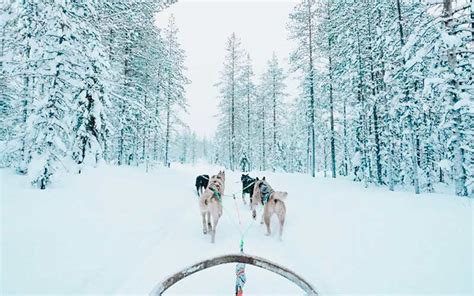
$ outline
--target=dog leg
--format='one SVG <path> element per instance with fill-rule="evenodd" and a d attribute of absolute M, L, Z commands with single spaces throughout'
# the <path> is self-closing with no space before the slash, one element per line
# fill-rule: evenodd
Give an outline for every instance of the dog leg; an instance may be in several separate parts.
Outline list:
<path fill-rule="evenodd" d="M 269 236 L 271 235 L 270 225 L 271 219 L 270 220 L 271 216 L 268 214 L 264 214 L 264 221 L 266 225 L 267 231 L 266 235 Z"/>
<path fill-rule="evenodd" d="M 216 229 L 218 223 L 219 217 L 218 213 L 213 213 L 212 217 L 213 219 L 213 225 L 211 233 L 212 235 L 211 239 L 211 243 L 215 243 L 215 239 Z"/>
<path fill-rule="evenodd" d="M 245 205 L 246 205 L 246 201 L 244 196 L 244 192 L 242 192 L 242 200 L 244 204 Z"/>
<path fill-rule="evenodd" d="M 207 226 L 206 217 L 206 213 L 202 213 L 202 218 L 203 230 L 203 234 L 207 234 Z"/>
<path fill-rule="evenodd" d="M 281 242 L 282 238 L 282 235 L 285 221 L 285 217 L 283 216 L 284 217 L 280 217 L 280 226 L 279 239 Z"/>
<path fill-rule="evenodd" d="M 260 224 L 263 224 L 264 221 L 266 216 L 270 216 L 268 217 L 272 216 L 270 214 L 267 206 L 263 206 L 262 220 L 260 220 Z"/>
<path fill-rule="evenodd" d="M 207 226 L 208 232 L 212 232 L 211 217 L 211 213 L 209 212 L 207 212 Z"/>

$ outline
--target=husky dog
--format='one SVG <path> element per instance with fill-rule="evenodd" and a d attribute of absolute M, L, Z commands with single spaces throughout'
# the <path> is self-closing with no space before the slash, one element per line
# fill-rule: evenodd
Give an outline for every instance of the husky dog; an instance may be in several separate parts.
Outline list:
<path fill-rule="evenodd" d="M 199 196 L 201 195 L 203 191 L 207 188 L 209 181 L 209 175 L 204 174 L 196 177 L 195 185 L 196 187 L 198 197 Z"/>
<path fill-rule="evenodd" d="M 256 218 L 256 208 L 259 202 L 263 203 L 264 209 L 263 215 L 262 217 L 267 229 L 267 235 L 271 235 L 270 225 L 270 221 L 273 214 L 277 215 L 280 224 L 280 228 L 279 237 L 281 241 L 282 236 L 286 213 L 286 207 L 284 202 L 286 199 L 288 194 L 287 192 L 275 191 L 272 188 L 265 179 L 264 176 L 262 180 L 259 180 L 257 177 L 254 186 L 253 198 L 251 203 L 252 215 L 255 220 Z"/>
<path fill-rule="evenodd" d="M 217 175 L 213 176 L 215 178 L 221 180 L 222 186 L 222 194 L 224 194 L 225 186 L 225 171 L 219 171 L 219 173 Z"/>
<path fill-rule="evenodd" d="M 218 221 L 222 214 L 223 209 L 222 206 L 222 199 L 224 192 L 225 173 L 223 171 L 218 174 L 211 177 L 207 188 L 201 195 L 199 203 L 201 215 L 202 215 L 203 233 L 206 234 L 209 232 L 211 233 L 211 243 L 215 243 L 215 234 Z"/>
<path fill-rule="evenodd" d="M 254 189 L 254 186 L 256 179 L 253 178 L 248 175 L 250 174 L 242 174 L 241 178 L 242 186 L 242 199 L 244 204 L 246 204 L 245 197 L 244 199 L 244 194 L 247 193 L 250 195 L 250 205 L 252 202 L 253 193 Z"/>

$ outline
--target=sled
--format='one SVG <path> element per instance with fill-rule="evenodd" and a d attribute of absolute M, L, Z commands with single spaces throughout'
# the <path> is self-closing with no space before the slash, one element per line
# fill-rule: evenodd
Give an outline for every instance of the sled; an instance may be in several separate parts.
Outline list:
<path fill-rule="evenodd" d="M 193 274 L 217 265 L 232 263 L 241 263 L 248 264 L 262 268 L 280 275 L 294 283 L 303 290 L 306 295 L 318 295 L 316 291 L 311 284 L 298 275 L 287 268 L 274 263 L 260 257 L 242 254 L 230 254 L 216 257 L 199 262 L 180 271 L 170 276 L 157 285 L 149 295 L 162 295 L 167 289 L 183 279 Z"/>

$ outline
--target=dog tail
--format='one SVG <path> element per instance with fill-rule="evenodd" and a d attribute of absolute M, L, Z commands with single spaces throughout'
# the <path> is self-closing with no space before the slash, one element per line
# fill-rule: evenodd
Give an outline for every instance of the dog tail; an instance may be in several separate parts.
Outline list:
<path fill-rule="evenodd" d="M 289 193 L 285 192 L 278 191 L 273 194 L 273 198 L 276 200 L 285 201 L 287 198 L 288 194 Z"/>

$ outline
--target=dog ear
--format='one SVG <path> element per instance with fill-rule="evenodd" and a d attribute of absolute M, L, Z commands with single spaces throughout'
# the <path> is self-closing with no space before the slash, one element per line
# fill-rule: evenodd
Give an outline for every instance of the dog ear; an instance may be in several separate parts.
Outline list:
<path fill-rule="evenodd" d="M 259 181 L 259 178 L 257 176 L 255 180 L 258 181 Z"/>
<path fill-rule="evenodd" d="M 266 180 L 265 175 L 262 180 Z"/>

